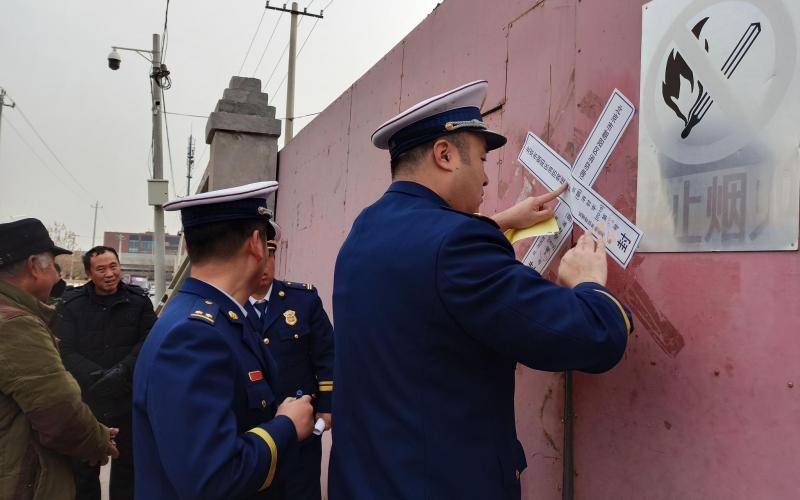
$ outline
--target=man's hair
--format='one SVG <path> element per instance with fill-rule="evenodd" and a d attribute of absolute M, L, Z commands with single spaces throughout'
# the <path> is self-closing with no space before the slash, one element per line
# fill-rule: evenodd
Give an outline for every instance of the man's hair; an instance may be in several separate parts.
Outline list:
<path fill-rule="evenodd" d="M 117 252 L 114 248 L 100 245 L 102 246 L 96 246 L 89 250 L 82 256 L 82 260 L 85 271 L 89 273 L 91 269 L 91 258 L 109 252 L 113 254 L 119 263 L 119 257 Z"/>
<path fill-rule="evenodd" d="M 464 162 L 470 162 L 469 147 L 466 137 L 465 132 L 454 132 L 437 138 L 415 147 L 391 160 L 391 175 L 393 179 L 402 174 L 407 174 L 413 172 L 432 148 L 435 142 L 441 139 L 444 139 L 453 144 Z"/>
<path fill-rule="evenodd" d="M 30 256 L 22 260 L 5 265 L 0 268 L 0 278 L 17 278 L 23 271 Z M 53 260 L 52 254 L 48 252 L 33 255 L 36 263 L 41 269 L 47 268 Z"/>
<path fill-rule="evenodd" d="M 237 221 L 225 221 L 188 228 L 183 231 L 186 242 L 187 252 L 190 260 L 193 264 L 197 264 L 212 260 L 228 258 L 237 253 L 254 231 L 258 230 L 260 238 L 265 245 L 267 241 L 267 228 L 265 222 L 258 220 L 241 220 Z"/>

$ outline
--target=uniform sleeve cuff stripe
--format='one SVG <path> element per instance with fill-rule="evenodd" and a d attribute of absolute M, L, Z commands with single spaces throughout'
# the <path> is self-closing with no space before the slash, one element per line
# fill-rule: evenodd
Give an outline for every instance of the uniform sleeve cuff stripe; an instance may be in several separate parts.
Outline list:
<path fill-rule="evenodd" d="M 626 335 L 630 335 L 631 329 L 630 321 L 622 306 L 617 299 L 610 294 L 602 290 L 596 289 L 594 290 L 608 297 L 618 308 L 623 317 L 626 329 Z"/>
<path fill-rule="evenodd" d="M 277 464 L 277 447 L 274 440 L 270 434 L 262 428 L 257 427 L 247 431 L 257 435 L 266 443 L 270 450 L 271 454 L 269 470 L 266 479 L 258 491 L 262 491 L 268 488 L 271 484 L 274 478 Z"/>
<path fill-rule="evenodd" d="M 319 387 L 319 391 L 322 392 L 331 392 L 333 391 L 333 387 L 332 385 L 328 386 L 324 385 L 320 385 Z"/>

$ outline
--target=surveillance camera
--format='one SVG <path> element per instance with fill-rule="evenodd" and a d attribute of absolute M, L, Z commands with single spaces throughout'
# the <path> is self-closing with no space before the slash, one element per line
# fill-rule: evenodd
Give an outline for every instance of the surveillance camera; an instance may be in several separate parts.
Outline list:
<path fill-rule="evenodd" d="M 121 62 L 121 57 L 116 49 L 112 49 L 107 58 L 108 60 L 108 65 L 111 70 L 119 70 Z"/>

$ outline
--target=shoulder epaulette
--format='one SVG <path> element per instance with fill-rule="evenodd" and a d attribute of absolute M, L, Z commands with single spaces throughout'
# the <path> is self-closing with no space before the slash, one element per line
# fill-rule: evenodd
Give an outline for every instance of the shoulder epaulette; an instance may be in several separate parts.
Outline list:
<path fill-rule="evenodd" d="M 302 283 L 286 281 L 284 282 L 287 287 L 294 289 L 310 291 L 316 290 L 315 289 L 314 285 L 309 283 Z"/>
<path fill-rule="evenodd" d="M 189 313 L 188 318 L 191 319 L 203 321 L 211 325 L 215 325 L 215 319 L 219 309 L 218 305 L 211 301 L 206 299 L 198 299 L 193 305 Z"/>

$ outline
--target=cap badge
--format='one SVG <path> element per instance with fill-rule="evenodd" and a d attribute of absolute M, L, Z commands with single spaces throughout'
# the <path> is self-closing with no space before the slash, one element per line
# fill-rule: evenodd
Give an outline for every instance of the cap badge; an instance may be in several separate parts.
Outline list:
<path fill-rule="evenodd" d="M 269 212 L 267 208 L 265 207 L 258 207 L 258 213 L 261 215 L 267 215 Z"/>
<path fill-rule="evenodd" d="M 447 122 L 444 127 L 447 131 L 451 131 L 467 127 L 472 128 L 477 128 L 483 130 L 487 130 L 486 124 L 480 120 L 472 119 L 473 120 L 455 121 Z"/>
<path fill-rule="evenodd" d="M 297 322 L 296 312 L 292 310 L 288 310 L 283 313 L 283 316 L 284 314 L 286 324 L 290 326 L 294 326 Z"/>

